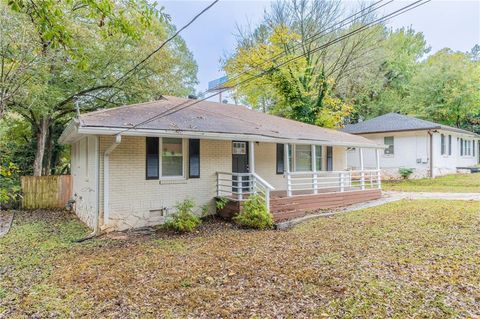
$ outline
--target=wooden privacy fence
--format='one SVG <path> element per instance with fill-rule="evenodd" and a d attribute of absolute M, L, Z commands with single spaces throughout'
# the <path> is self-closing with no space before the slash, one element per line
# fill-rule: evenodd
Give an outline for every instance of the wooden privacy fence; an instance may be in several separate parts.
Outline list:
<path fill-rule="evenodd" d="M 71 175 L 55 175 L 53 176 L 22 176 L 21 179 L 22 193 L 23 191 L 22 207 L 26 209 L 45 208 L 64 208 L 72 194 L 72 179 Z"/>

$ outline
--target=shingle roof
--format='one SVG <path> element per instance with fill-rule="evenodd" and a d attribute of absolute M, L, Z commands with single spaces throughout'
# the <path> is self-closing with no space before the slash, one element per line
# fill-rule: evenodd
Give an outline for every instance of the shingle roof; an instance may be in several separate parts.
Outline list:
<path fill-rule="evenodd" d="M 476 136 L 478 135 L 470 131 L 465 130 L 420 119 L 396 113 L 389 113 L 355 124 L 350 124 L 341 130 L 352 134 L 374 133 L 385 132 L 410 131 L 417 130 L 428 130 L 441 129 Z"/>
<path fill-rule="evenodd" d="M 170 130 L 174 132 L 201 132 L 261 136 L 276 139 L 287 139 L 321 141 L 326 144 L 337 145 L 345 144 L 378 147 L 376 143 L 362 137 L 295 121 L 249 109 L 243 106 L 205 101 L 201 101 L 188 108 L 137 127 L 137 130 Z M 194 101 L 188 99 L 169 96 L 165 96 L 157 101 L 131 105 L 97 111 L 81 115 L 79 119 L 79 128 L 129 128 L 179 104 Z"/>

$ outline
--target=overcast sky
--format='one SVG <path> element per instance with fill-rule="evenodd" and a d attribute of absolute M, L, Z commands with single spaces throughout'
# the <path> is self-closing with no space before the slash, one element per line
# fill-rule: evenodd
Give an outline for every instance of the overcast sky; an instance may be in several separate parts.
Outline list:
<path fill-rule="evenodd" d="M 220 69 L 220 59 L 226 54 L 233 51 L 235 44 L 236 25 L 256 24 L 262 19 L 263 11 L 270 6 L 270 1 L 243 1 L 221 0 L 198 20 L 181 34 L 193 54 L 199 68 L 198 73 L 199 84 L 196 89 L 200 92 L 207 88 L 208 82 L 223 75 Z M 388 25 L 395 28 L 406 26 L 411 26 L 417 31 L 423 32 L 427 42 L 434 52 L 446 47 L 461 51 L 469 51 L 476 43 L 480 43 L 480 0 L 461 1 L 457 0 L 434 0 L 426 4 L 397 17 L 389 21 Z M 211 2 L 199 0 L 195 1 L 178 0 L 176 1 L 160 1 L 159 4 L 164 6 L 167 12 L 171 15 L 173 23 L 179 28 L 189 21 L 189 20 Z M 407 1 L 397 0 L 383 8 L 383 14 L 393 11 L 413 1 Z M 345 1 L 350 5 L 357 3 L 352 1 Z"/>

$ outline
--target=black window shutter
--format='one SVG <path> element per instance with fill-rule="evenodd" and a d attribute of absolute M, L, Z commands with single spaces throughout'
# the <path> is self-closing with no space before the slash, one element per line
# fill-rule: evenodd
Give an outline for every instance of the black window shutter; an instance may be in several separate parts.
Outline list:
<path fill-rule="evenodd" d="M 327 146 L 327 171 L 333 171 L 333 147 L 331 146 Z"/>
<path fill-rule="evenodd" d="M 284 144 L 276 144 L 276 174 L 283 174 L 285 170 L 284 163 Z"/>
<path fill-rule="evenodd" d="M 200 140 L 198 139 L 189 139 L 189 178 L 200 178 Z"/>
<path fill-rule="evenodd" d="M 159 137 L 146 137 L 146 179 L 159 179 Z"/>

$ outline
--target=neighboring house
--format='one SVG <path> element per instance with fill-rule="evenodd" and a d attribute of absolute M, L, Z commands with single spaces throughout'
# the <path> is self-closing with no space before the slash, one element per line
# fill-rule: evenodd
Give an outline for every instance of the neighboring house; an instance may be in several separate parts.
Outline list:
<path fill-rule="evenodd" d="M 455 173 L 458 167 L 468 167 L 475 166 L 479 161 L 480 150 L 479 145 L 480 136 L 472 132 L 395 113 L 390 113 L 355 124 L 347 125 L 342 131 L 362 136 L 375 142 L 387 145 L 381 156 L 381 167 L 384 178 L 399 178 L 399 168 L 414 168 L 413 178 L 432 177 Z M 353 169 L 360 167 L 360 153 L 358 149 L 350 149 L 347 156 L 348 168 Z M 365 151 L 363 155 L 364 166 L 367 168 L 375 165 L 373 153 Z"/>
<path fill-rule="evenodd" d="M 229 197 L 236 205 L 251 193 L 257 193 L 265 197 L 275 220 L 291 218 L 317 208 L 333 207 L 381 197 L 379 169 L 357 172 L 347 171 L 346 152 L 348 147 L 380 149 L 385 147 L 362 137 L 306 124 L 251 110 L 243 106 L 193 100 L 166 96 L 157 101 L 102 110 L 82 115 L 70 123 L 61 136 L 60 142 L 71 145 L 71 167 L 76 213 L 89 227 L 120 230 L 164 223 L 166 216 L 174 211 L 175 204 L 188 198 L 194 200 L 198 209 L 207 207 L 210 213 L 215 213 L 215 197 Z M 159 114 L 164 114 L 151 121 L 145 122 Z M 181 110 L 177 106 L 191 106 Z"/>

